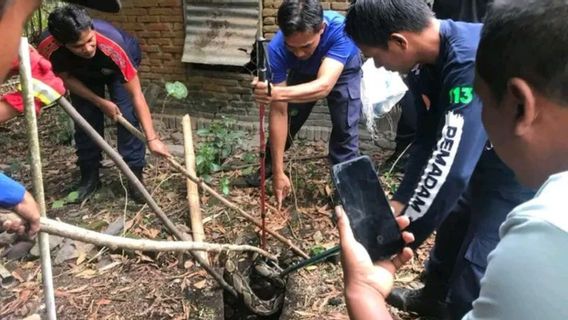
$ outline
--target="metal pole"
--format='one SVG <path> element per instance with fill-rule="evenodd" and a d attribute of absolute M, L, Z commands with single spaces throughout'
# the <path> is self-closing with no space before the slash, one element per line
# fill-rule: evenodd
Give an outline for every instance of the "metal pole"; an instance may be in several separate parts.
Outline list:
<path fill-rule="evenodd" d="M 40 149 L 34 98 L 32 86 L 32 79 L 28 39 L 22 36 L 19 49 L 20 65 L 20 79 L 24 104 L 25 116 L 26 120 L 30 152 L 30 160 L 33 182 L 34 197 L 39 205 L 41 216 L 46 218 L 46 207 L 44 193 L 42 174 L 41 156 Z M 41 260 L 42 277 L 47 315 L 47 319 L 53 320 L 57 319 L 53 285 L 53 281 L 48 233 L 40 232 L 38 236 Z"/>

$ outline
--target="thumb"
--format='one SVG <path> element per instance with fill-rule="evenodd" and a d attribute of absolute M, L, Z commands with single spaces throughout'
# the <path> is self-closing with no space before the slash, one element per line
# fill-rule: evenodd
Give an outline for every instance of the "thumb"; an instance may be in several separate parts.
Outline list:
<path fill-rule="evenodd" d="M 282 206 L 283 194 L 283 193 L 282 189 L 277 189 L 276 192 L 276 197 L 278 205 L 278 210 L 280 211 Z"/>

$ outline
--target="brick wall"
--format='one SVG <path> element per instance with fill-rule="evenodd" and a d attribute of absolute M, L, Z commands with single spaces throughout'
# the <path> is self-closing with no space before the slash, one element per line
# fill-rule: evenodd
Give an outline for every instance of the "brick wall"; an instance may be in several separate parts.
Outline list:
<path fill-rule="evenodd" d="M 119 14 L 103 14 L 93 11 L 93 16 L 109 21 L 137 37 L 140 42 L 143 53 L 140 75 L 146 95 L 157 118 L 168 119 L 168 124 L 177 121 L 178 115 L 189 113 L 193 118 L 210 119 L 221 113 L 238 119 L 244 128 L 253 128 L 258 118 L 258 109 L 252 99 L 250 84 L 252 77 L 241 68 L 190 64 L 181 62 L 185 34 L 183 0 L 122 0 L 123 8 Z M 330 123 L 328 111 L 324 105 L 318 105 L 313 111 L 306 125 L 307 130 L 299 135 L 310 138 L 327 140 Z M 276 15 L 281 0 L 264 0 L 262 13 L 265 37 L 270 38 L 277 32 Z M 189 95 L 184 102 L 170 101 L 164 106 L 162 102 L 165 94 L 163 87 L 166 81 L 182 81 L 188 87 Z M 348 0 L 339 2 L 333 1 L 323 1 L 324 9 L 331 9 L 344 13 L 348 6 Z"/>

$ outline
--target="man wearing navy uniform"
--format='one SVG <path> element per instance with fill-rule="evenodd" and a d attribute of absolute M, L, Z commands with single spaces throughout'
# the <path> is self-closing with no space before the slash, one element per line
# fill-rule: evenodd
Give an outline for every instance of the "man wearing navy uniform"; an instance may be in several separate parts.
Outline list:
<path fill-rule="evenodd" d="M 31 14 L 40 7 L 41 0 L 0 0 L 0 32 L 3 36 L 3 46 L 0 52 L 0 82 L 4 81 L 8 73 L 13 70 L 13 63 L 17 56 L 17 50 L 24 25 Z M 24 221 L 5 221 L 0 227 L 7 231 L 21 233 L 25 231 L 31 236 L 35 235 L 39 230 L 40 225 L 39 221 L 40 217 L 39 207 L 31 194 L 19 183 L 0 173 L 0 207 L 10 209 L 21 217 Z M 117 11 L 120 7 L 120 2 L 117 0 L 100 0 L 96 1 L 82 0 L 76 0 L 72 2 L 107 11 Z"/>
<path fill-rule="evenodd" d="M 397 307 L 424 315 L 443 317 L 460 318 L 471 308 L 471 304 L 479 294 L 479 285 L 487 264 L 487 256 L 499 240 L 498 229 L 510 210 L 534 195 L 532 191 L 519 185 L 510 169 L 504 165 L 492 149 L 481 121 L 481 103 L 473 90 L 476 52 L 482 25 L 478 24 L 435 19 L 433 13 L 423 1 L 407 0 L 358 0 L 349 9 L 346 19 L 346 31 L 365 55 L 374 59 L 376 65 L 404 73 L 409 72 L 409 87 L 419 104 L 416 140 L 405 170 L 405 175 L 391 202 L 396 214 L 404 214 L 412 220 L 409 229 L 415 236 L 415 247 L 421 244 L 442 222 L 446 223 L 452 219 L 469 218 L 454 233 L 457 237 L 457 243 L 438 237 L 427 264 L 425 287 L 417 290 L 399 289 L 393 291 L 387 301 Z"/>
<path fill-rule="evenodd" d="M 73 103 L 81 115 L 103 136 L 104 126 L 104 114 L 114 119 L 117 115 L 121 115 L 137 128 L 141 124 L 151 151 L 160 155 L 169 155 L 166 147 L 160 140 L 153 127 L 150 111 L 142 92 L 137 70 L 141 60 L 141 50 L 136 39 L 123 31 L 102 20 L 92 20 L 84 9 L 76 6 L 66 6 L 55 10 L 50 15 L 48 21 L 48 30 L 42 36 L 38 51 L 51 61 L 55 72 L 61 76 L 70 92 Z M 76 128 L 75 137 L 79 167 L 81 172 L 81 180 L 78 187 L 79 201 L 85 199 L 99 187 L 99 169 L 101 158 L 101 150 L 80 128 Z M 119 124 L 117 128 L 118 144 L 118 151 L 135 174 L 141 179 L 145 160 L 145 144 Z M 144 201 L 139 193 L 130 187 L 131 196 L 138 202 Z M 105 99 L 105 86 L 108 90 L 111 99 Z"/>
<path fill-rule="evenodd" d="M 308 118 L 317 100 L 326 98 L 332 122 L 332 130 L 329 143 L 329 156 L 332 163 L 337 163 L 356 157 L 358 153 L 358 124 L 362 106 L 360 98 L 361 62 L 360 53 L 356 46 L 344 33 L 344 18 L 341 14 L 331 11 L 324 11 L 319 0 L 284 0 L 278 11 L 278 24 L 280 29 L 268 45 L 268 53 L 272 84 L 271 95 L 268 94 L 267 82 L 253 81 L 256 102 L 270 105 L 270 149 L 267 153 L 267 163 L 272 163 L 273 186 L 279 205 L 290 189 L 290 182 L 284 172 L 283 163 L 284 152 L 291 144 L 293 138 Z"/>

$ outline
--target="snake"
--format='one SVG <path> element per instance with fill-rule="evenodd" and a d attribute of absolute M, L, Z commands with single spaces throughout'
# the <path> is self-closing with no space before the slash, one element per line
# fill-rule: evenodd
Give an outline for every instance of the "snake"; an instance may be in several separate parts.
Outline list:
<path fill-rule="evenodd" d="M 227 255 L 224 274 L 226 281 L 230 283 L 249 310 L 258 315 L 265 316 L 269 316 L 274 314 L 281 310 L 284 300 L 284 294 L 285 280 L 279 277 L 279 272 L 269 266 L 266 262 L 259 258 L 253 259 L 253 266 L 248 267 L 244 270 L 240 271 L 236 253 L 230 251 Z M 254 266 L 257 275 L 268 280 L 271 284 L 277 288 L 277 294 L 269 300 L 264 300 L 260 298 L 254 293 L 249 284 L 251 272 Z"/>

